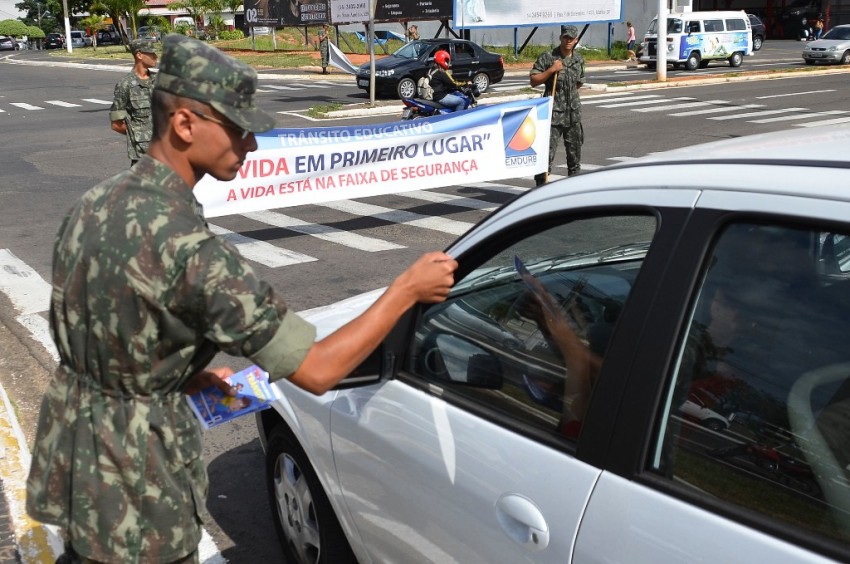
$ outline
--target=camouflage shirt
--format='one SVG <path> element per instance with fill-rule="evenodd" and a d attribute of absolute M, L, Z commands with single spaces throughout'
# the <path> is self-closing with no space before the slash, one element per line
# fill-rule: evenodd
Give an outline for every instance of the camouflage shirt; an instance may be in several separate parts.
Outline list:
<path fill-rule="evenodd" d="M 315 329 L 292 312 L 255 274 L 233 245 L 214 235 L 207 227 L 191 189 L 173 171 L 146 155 L 136 166 L 89 190 L 63 221 L 55 243 L 50 324 L 61 361 L 42 402 L 27 489 L 27 508 L 32 518 L 64 528 L 79 555 L 102 562 L 171 562 L 194 552 L 201 537 L 208 480 L 202 458 L 201 429 L 181 391 L 188 379 L 205 367 L 219 350 L 248 357 L 271 373 L 273 379 L 289 376 L 300 364 L 315 339 Z"/>
<path fill-rule="evenodd" d="M 556 47 L 553 51 L 542 53 L 533 65 L 530 75 L 541 73 L 547 69 L 558 59 L 562 60 L 563 68 L 558 74 L 553 104 L 553 109 L 551 125 L 556 126 L 572 126 L 581 123 L 581 103 L 579 93 L 579 85 L 585 81 L 585 62 L 582 56 L 574 51 L 571 57 L 561 57 L 560 47 Z M 551 95 L 551 80 L 545 84 L 545 95 Z"/>
<path fill-rule="evenodd" d="M 142 79 L 132 72 L 117 82 L 114 91 L 114 97 L 109 116 L 110 121 L 125 121 L 127 128 L 127 145 L 128 155 L 131 160 L 137 160 L 147 152 L 152 135 L 152 127 L 151 101 L 153 82 L 153 78 Z"/>

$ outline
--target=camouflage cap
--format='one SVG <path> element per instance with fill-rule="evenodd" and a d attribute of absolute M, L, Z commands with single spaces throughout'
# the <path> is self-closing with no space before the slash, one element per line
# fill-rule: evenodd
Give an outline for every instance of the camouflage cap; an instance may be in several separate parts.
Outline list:
<path fill-rule="evenodd" d="M 265 132 L 276 126 L 274 117 L 254 105 L 254 95 L 257 85 L 257 73 L 253 68 L 224 54 L 217 49 L 201 41 L 179 34 L 168 34 L 163 41 L 163 48 L 154 88 L 208 104 L 236 125 L 251 132 Z"/>
<path fill-rule="evenodd" d="M 578 36 L 578 30 L 576 26 L 572 25 L 561 26 L 561 31 L 560 38 L 565 36 L 569 37 L 574 38 Z"/>
<path fill-rule="evenodd" d="M 137 40 L 130 43 L 130 47 L 131 53 L 135 54 L 141 52 L 141 53 L 156 54 L 156 51 L 152 43 L 147 41 L 141 41 Z"/>

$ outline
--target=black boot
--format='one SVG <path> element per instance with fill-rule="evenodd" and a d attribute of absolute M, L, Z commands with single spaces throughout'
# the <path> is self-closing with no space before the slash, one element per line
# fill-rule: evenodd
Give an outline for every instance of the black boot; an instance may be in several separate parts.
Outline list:
<path fill-rule="evenodd" d="M 535 175 L 534 179 L 535 181 L 535 187 L 538 187 L 543 185 L 546 183 L 548 174 L 546 173 L 542 173 Z"/>

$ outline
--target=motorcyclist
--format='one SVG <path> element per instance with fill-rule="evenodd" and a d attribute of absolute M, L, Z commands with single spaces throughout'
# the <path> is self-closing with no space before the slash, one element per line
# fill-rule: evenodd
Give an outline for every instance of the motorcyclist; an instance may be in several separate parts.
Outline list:
<path fill-rule="evenodd" d="M 444 50 L 438 50 L 434 56 L 434 66 L 431 75 L 430 83 L 433 90 L 433 100 L 455 111 L 459 111 L 465 109 L 467 102 L 465 98 L 457 94 L 460 90 L 458 89 L 466 83 L 456 81 L 448 71 L 451 67 L 451 58 L 449 53 Z"/>

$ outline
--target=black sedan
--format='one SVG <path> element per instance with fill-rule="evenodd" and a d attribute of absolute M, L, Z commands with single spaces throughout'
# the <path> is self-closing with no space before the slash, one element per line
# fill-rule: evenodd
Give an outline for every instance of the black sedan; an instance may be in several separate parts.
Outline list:
<path fill-rule="evenodd" d="M 65 39 L 63 35 L 59 33 L 48 33 L 45 40 L 45 49 L 64 48 L 65 44 Z"/>
<path fill-rule="evenodd" d="M 755 15 L 751 14 L 747 14 L 751 23 L 752 37 L 753 50 L 757 51 L 762 48 L 766 35 L 766 29 L 764 23 Z"/>
<path fill-rule="evenodd" d="M 504 62 L 501 55 L 490 52 L 470 41 L 451 39 L 414 40 L 390 55 L 375 61 L 375 82 L 376 94 L 386 94 L 403 98 L 413 97 L 416 93 L 416 84 L 419 78 L 425 75 L 437 51 L 442 49 L 450 53 L 452 64 L 451 72 L 456 79 L 461 80 L 470 79 L 483 94 L 491 84 L 501 81 L 504 75 Z M 358 87 L 369 92 L 370 63 L 366 63 L 360 67 L 356 77 Z"/>

